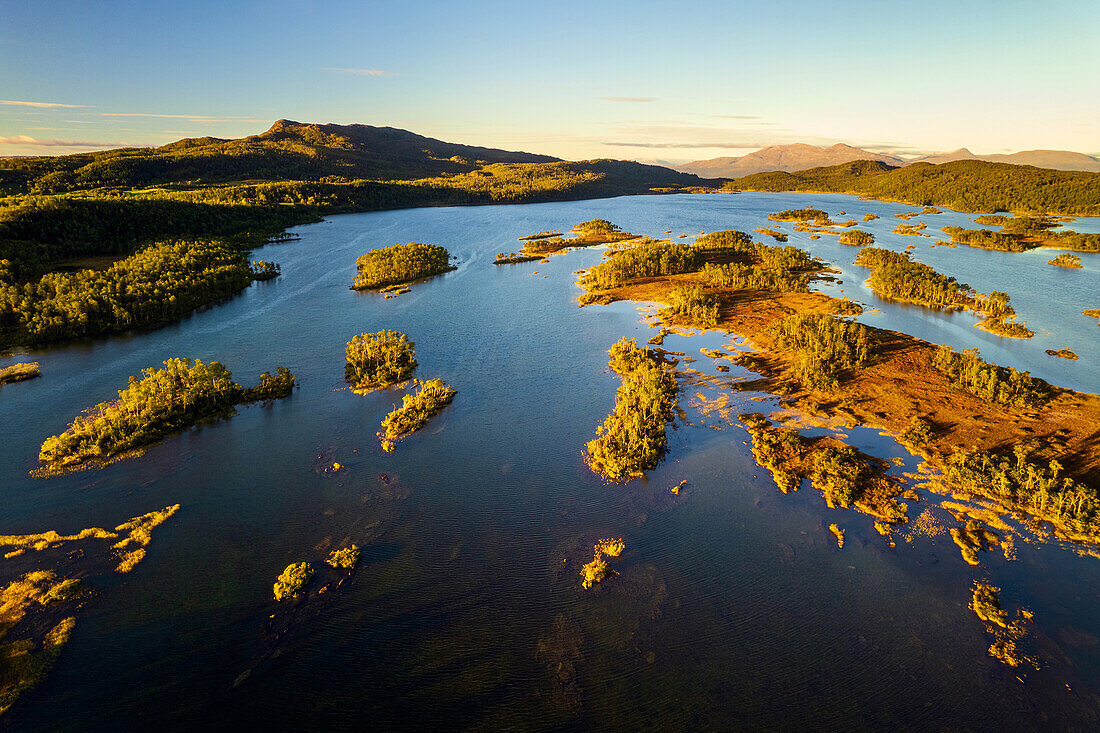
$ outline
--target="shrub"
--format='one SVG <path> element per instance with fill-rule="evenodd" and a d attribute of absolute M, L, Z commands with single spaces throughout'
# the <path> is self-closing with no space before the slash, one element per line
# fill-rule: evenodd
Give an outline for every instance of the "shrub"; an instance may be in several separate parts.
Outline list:
<path fill-rule="evenodd" d="M 273 587 L 275 600 L 280 601 L 293 597 L 306 586 L 312 577 L 314 572 L 312 568 L 308 563 L 303 562 L 289 565 L 278 578 Z"/>
<path fill-rule="evenodd" d="M 337 550 L 331 552 L 326 561 L 332 567 L 349 571 L 354 569 L 358 564 L 360 560 L 360 550 L 357 545 L 351 544 L 350 546 Z"/>

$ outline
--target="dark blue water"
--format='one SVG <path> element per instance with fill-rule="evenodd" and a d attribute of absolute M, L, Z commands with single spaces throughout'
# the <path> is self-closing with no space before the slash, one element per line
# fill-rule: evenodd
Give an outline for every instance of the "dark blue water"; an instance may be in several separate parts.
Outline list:
<path fill-rule="evenodd" d="M 1099 562 L 1058 546 L 1021 546 L 1014 563 L 988 552 L 979 570 L 966 566 L 945 536 L 886 544 L 865 516 L 829 509 L 811 488 L 783 496 L 751 457 L 744 430 L 695 409 L 693 395 L 719 392 L 687 383 L 669 456 L 646 480 L 607 486 L 585 468 L 580 450 L 612 407 L 617 379 L 606 371 L 607 348 L 621 337 L 652 336 L 634 304 L 577 308 L 574 271 L 600 260 L 599 251 L 577 251 L 540 263 L 494 268 L 493 254 L 517 248 L 516 237 L 600 216 L 647 235 L 765 226 L 767 212 L 807 205 L 883 217 L 866 225 L 883 247 L 917 243 L 916 257 L 978 288 L 1008 290 L 1022 319 L 1051 333 L 1011 344 L 971 327 L 975 318 L 880 303 L 862 288 L 851 248 L 793 233 L 790 240 L 842 268 L 845 294 L 882 309 L 864 320 L 962 348 L 978 344 L 987 358 L 1019 366 L 1066 386 L 1095 390 L 1096 324 L 1079 313 L 1099 291 L 1096 255 L 1084 255 L 1084 271 L 1062 272 L 1038 256 L 938 248 L 889 233 L 907 207 L 834 196 L 745 194 L 734 196 L 639 197 L 528 206 L 427 209 L 344 216 L 299 229 L 301 242 L 268 247 L 256 256 L 281 262 L 283 275 L 168 328 L 35 352 L 44 376 L 0 393 L 0 534 L 108 526 L 176 502 L 182 511 L 154 532 L 147 559 L 89 603 L 52 674 L 0 720 L 7 730 L 102 730 L 122 727 L 592 729 L 1086 728 L 1100 711 Z M 166 440 L 140 457 L 99 470 L 43 480 L 29 478 L 41 442 L 89 405 L 112 398 L 131 375 L 174 355 L 221 360 L 246 385 L 277 364 L 291 368 L 302 384 L 293 396 Z M 375 433 L 401 391 L 356 396 L 343 385 L 344 343 L 354 335 L 386 328 L 404 331 L 416 342 L 419 378 L 442 377 L 459 391 L 452 406 L 390 454 L 381 453 Z M 407 240 L 442 244 L 461 260 L 460 268 L 394 299 L 349 291 L 359 253 Z M 1031 641 L 1045 665 L 1040 671 L 1012 671 L 986 656 L 991 639 L 967 605 L 975 578 L 1001 585 L 1003 605 L 1035 612 Z M 288 609 L 270 600 L 273 580 L 290 562 L 322 563 L 329 550 L 350 541 L 363 547 L 363 564 L 346 586 Z M 577 575 L 596 538 L 623 537 L 627 548 L 612 580 L 585 593 Z M 694 355 L 696 370 L 717 374 L 698 348 L 722 347 L 731 336 L 668 337 L 666 347 Z M 855 429 L 851 440 L 868 450 L 916 463 L 887 437 Z M 770 411 L 776 401 L 765 395 L 733 393 L 731 412 Z M 1082 355 L 1072 364 L 1042 354 L 1056 342 Z M 834 521 L 849 533 L 841 551 L 826 528 Z M 969 217 L 948 212 L 928 219 L 930 228 Z M 320 471 L 335 460 L 348 468 L 335 476 Z M 689 487 L 675 497 L 667 489 L 686 478 Z"/>

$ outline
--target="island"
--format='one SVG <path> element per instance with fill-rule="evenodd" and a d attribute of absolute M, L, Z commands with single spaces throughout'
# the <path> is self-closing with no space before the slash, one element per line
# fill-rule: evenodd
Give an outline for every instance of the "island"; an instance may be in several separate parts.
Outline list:
<path fill-rule="evenodd" d="M 204 418 L 232 414 L 235 405 L 289 396 L 294 386 L 295 376 L 281 366 L 275 375 L 265 372 L 257 386 L 246 388 L 233 381 L 231 372 L 218 362 L 173 358 L 165 361 L 161 367 L 143 369 L 141 378 L 131 377 L 129 387 L 118 392 L 118 400 L 99 404 L 85 411 L 87 416 L 76 416 L 63 433 L 48 438 L 42 443 L 39 459 L 43 465 L 34 475 L 45 476 L 87 465 L 103 465 L 139 453 L 142 449 L 169 434 L 185 430 Z"/>
<path fill-rule="evenodd" d="M 0 368 L 0 386 L 7 384 L 29 380 L 42 376 L 38 362 L 25 362 L 15 364 Z"/>
<path fill-rule="evenodd" d="M 436 245 L 412 242 L 404 245 L 396 245 L 372 250 L 357 259 L 357 274 L 352 286 L 352 290 L 380 290 L 387 287 L 401 285 L 456 269 L 451 263 L 451 258 L 446 248 Z"/>
<path fill-rule="evenodd" d="M 395 331 L 385 330 L 379 332 L 359 334 L 346 344 L 345 380 L 358 392 L 362 394 L 403 382 L 410 378 L 417 365 L 415 354 L 415 344 L 409 340 L 406 334 Z"/>

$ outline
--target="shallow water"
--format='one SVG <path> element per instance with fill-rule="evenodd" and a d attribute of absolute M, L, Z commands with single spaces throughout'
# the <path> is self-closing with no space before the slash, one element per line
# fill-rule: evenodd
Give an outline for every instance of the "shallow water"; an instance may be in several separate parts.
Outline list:
<path fill-rule="evenodd" d="M 109 525 L 178 502 L 182 511 L 154 532 L 148 555 L 131 575 L 111 580 L 87 607 L 51 676 L 0 720 L 0 728 L 78 730 L 141 727 L 451 728 L 731 729 L 913 727 L 1030 729 L 1092 726 L 1100 709 L 1099 562 L 1054 546 L 1021 547 L 1016 563 L 986 553 L 979 571 L 964 565 L 948 537 L 917 538 L 891 549 L 860 514 L 829 510 L 812 489 L 783 496 L 752 458 L 745 431 L 695 409 L 687 385 L 669 456 L 646 480 L 607 486 L 584 467 L 580 450 L 612 407 L 618 379 L 606 371 L 607 348 L 621 337 L 650 337 L 635 303 L 577 309 L 574 271 L 599 261 L 599 250 L 576 251 L 541 262 L 494 268 L 493 254 L 518 248 L 517 236 L 599 217 L 652 236 L 768 225 L 767 212 L 810 205 L 858 219 L 871 210 L 882 218 L 863 224 L 883 247 L 917 246 L 913 256 L 982 290 L 1007 290 L 1017 311 L 1039 334 L 1029 342 L 1003 339 L 973 328 L 973 314 L 944 314 L 881 302 L 861 285 L 867 271 L 852 265 L 856 249 L 792 232 L 789 240 L 841 268 L 844 294 L 878 308 L 862 320 L 961 348 L 979 346 L 985 358 L 1023 368 L 1063 386 L 1100 392 L 1096 322 L 1079 314 L 1100 292 L 1100 255 L 1081 255 L 1086 269 L 1069 272 L 1046 264 L 1052 252 L 1014 254 L 927 246 L 935 239 L 890 234 L 905 206 L 828 195 L 744 194 L 648 197 L 502 207 L 437 208 L 343 216 L 299 229 L 301 242 L 270 246 L 256 256 L 281 262 L 283 275 L 171 327 L 35 352 L 44 376 L 0 393 L 0 534 Z M 302 385 L 291 397 L 170 438 L 138 458 L 97 470 L 44 480 L 30 479 L 39 444 L 87 406 L 113 397 L 129 376 L 175 355 L 221 360 L 246 385 L 277 364 L 291 368 Z M 375 432 L 401 391 L 356 396 L 342 383 L 344 343 L 355 334 L 385 328 L 403 330 L 416 342 L 419 378 L 442 377 L 459 391 L 453 405 L 390 455 L 380 452 Z M 461 260 L 459 268 L 392 300 L 349 290 L 356 256 L 371 248 L 408 240 L 442 244 Z M 1044 670 L 1010 671 L 985 655 L 991 640 L 967 605 L 975 578 L 1001 585 L 1006 609 L 1030 608 Z M 271 582 L 292 561 L 320 562 L 347 539 L 364 547 L 363 563 L 348 585 L 289 614 L 271 601 Z M 621 574 L 593 591 L 581 592 L 576 573 L 596 538 L 621 535 L 628 549 L 613 565 Z M 696 370 L 716 374 L 700 348 L 723 348 L 730 336 L 669 336 L 664 346 L 694 356 Z M 849 432 L 854 443 L 883 457 L 911 458 L 891 440 L 858 428 Z M 772 409 L 769 396 L 735 392 L 732 413 Z M 922 219 L 932 228 L 974 218 L 947 212 Z M 1042 350 L 1067 346 L 1082 356 L 1076 363 L 1050 358 Z M 554 686 L 559 665 L 576 669 L 575 686 Z M 834 521 L 849 533 L 841 551 L 826 528 Z M 348 468 L 334 477 L 318 471 L 337 460 Z M 667 490 L 684 479 L 690 484 L 678 497 Z"/>

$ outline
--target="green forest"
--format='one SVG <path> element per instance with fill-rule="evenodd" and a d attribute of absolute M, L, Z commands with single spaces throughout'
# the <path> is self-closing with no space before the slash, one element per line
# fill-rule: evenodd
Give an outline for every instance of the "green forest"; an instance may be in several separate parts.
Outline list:
<path fill-rule="evenodd" d="M 276 374 L 264 373 L 257 387 L 246 388 L 233 381 L 231 373 L 219 362 L 174 358 L 165 361 L 162 367 L 143 369 L 141 378 L 130 377 L 129 386 L 119 392 L 117 400 L 97 405 L 74 418 L 63 433 L 47 438 L 42 445 L 38 459 L 49 468 L 66 468 L 92 460 L 102 462 L 130 450 L 150 444 L 170 433 L 187 429 L 203 418 L 230 414 L 236 404 L 285 397 L 291 393 L 296 378 L 287 370 L 279 366 Z"/>
<path fill-rule="evenodd" d="M 597 431 L 597 437 L 586 444 L 585 459 L 592 469 L 614 481 L 625 481 L 642 475 L 645 470 L 655 467 L 667 449 L 666 427 L 673 419 L 673 408 L 678 390 L 671 366 L 663 362 L 654 350 L 636 347 L 636 341 L 623 338 L 609 349 L 609 368 L 623 380 L 616 393 L 615 407 Z"/>
<path fill-rule="evenodd" d="M 415 356 L 415 344 L 409 340 L 407 335 L 396 331 L 384 330 L 380 332 L 357 334 L 346 345 L 345 380 L 358 390 L 367 390 L 390 386 L 408 379 L 418 365 Z"/>
<path fill-rule="evenodd" d="M 404 245 L 396 245 L 372 250 L 358 258 L 357 265 L 358 271 L 352 286 L 354 290 L 378 289 L 393 285 L 402 284 L 455 269 L 450 263 L 450 255 L 444 247 L 436 245 L 417 243 L 409 243 Z"/>
<path fill-rule="evenodd" d="M 769 327 L 769 331 L 778 347 L 792 352 L 794 356 L 793 371 L 806 389 L 827 392 L 834 391 L 839 385 L 839 377 L 843 370 L 863 366 L 872 354 L 874 349 L 869 329 L 861 324 L 836 318 L 825 314 L 799 314 L 790 316 L 776 322 Z"/>
<path fill-rule="evenodd" d="M 1056 170 L 971 160 L 958 161 L 936 165 L 921 162 L 896 169 L 881 162 L 861 160 L 834 166 L 789 173 L 779 171 L 754 174 L 733 180 L 728 186 L 739 190 L 756 191 L 797 191 L 843 193 L 922 206 L 941 206 L 965 212 L 990 213 L 1005 211 L 1091 216 L 1100 215 L 1100 173 Z"/>
<path fill-rule="evenodd" d="M 949 346 L 940 346 L 933 356 L 932 365 L 946 376 L 953 385 L 982 398 L 1001 404 L 1022 407 L 1032 407 L 1040 405 L 1050 394 L 1050 386 L 1042 380 L 1032 377 L 1028 371 L 1020 372 L 1014 368 L 1000 366 L 983 361 L 977 348 L 956 352 Z"/>

